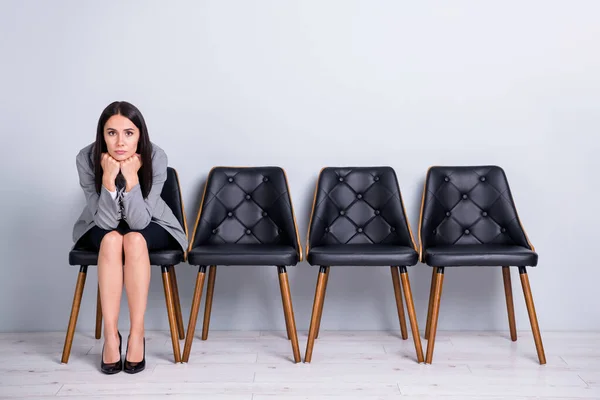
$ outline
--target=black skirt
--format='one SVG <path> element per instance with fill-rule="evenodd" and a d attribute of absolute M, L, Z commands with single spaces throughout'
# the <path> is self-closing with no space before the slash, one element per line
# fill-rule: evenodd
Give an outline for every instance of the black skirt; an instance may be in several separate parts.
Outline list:
<path fill-rule="evenodd" d="M 109 232 L 116 231 L 122 235 L 132 232 L 138 232 L 143 236 L 147 244 L 149 250 L 155 250 L 178 249 L 180 244 L 162 227 L 154 222 L 152 222 L 145 228 L 141 230 L 132 230 L 125 221 L 121 221 L 115 230 L 106 230 L 95 226 L 85 233 L 79 240 L 76 247 L 99 251 L 100 245 L 104 236 Z"/>

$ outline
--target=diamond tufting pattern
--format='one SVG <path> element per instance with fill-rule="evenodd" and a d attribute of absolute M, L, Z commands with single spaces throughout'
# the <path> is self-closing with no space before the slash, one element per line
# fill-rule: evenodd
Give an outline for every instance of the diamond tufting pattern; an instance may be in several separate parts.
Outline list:
<path fill-rule="evenodd" d="M 440 266 L 476 265 L 491 266 L 516 265 L 537 265 L 537 255 L 529 242 L 521 225 L 504 171 L 499 166 L 464 166 L 462 167 L 432 167 L 428 172 L 424 189 L 420 223 L 421 259 L 431 265 Z"/>
<path fill-rule="evenodd" d="M 292 205 L 284 170 L 278 167 L 255 167 L 251 168 L 215 167 L 209 173 L 189 256 L 190 263 L 196 265 L 295 265 L 301 258 L 300 248 Z"/>
<path fill-rule="evenodd" d="M 318 179 L 308 237 L 307 258 L 310 264 L 319 265 L 413 265 L 417 262 L 416 247 L 406 217 L 395 171 L 390 167 L 349 167 L 339 168 L 329 167 L 322 170 Z"/>

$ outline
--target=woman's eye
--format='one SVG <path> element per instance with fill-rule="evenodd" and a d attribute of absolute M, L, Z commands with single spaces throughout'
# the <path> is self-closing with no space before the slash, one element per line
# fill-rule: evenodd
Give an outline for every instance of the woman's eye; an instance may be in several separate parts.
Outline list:
<path fill-rule="evenodd" d="M 106 133 L 110 136 L 114 136 L 115 132 L 113 131 L 109 131 Z"/>
<path fill-rule="evenodd" d="M 132 136 L 133 134 L 133 132 L 129 131 L 127 131 L 126 134 L 128 136 Z"/>

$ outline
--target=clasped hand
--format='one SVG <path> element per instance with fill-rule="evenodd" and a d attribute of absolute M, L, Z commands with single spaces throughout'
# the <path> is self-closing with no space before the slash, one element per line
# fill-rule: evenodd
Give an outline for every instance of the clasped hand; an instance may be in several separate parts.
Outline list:
<path fill-rule="evenodd" d="M 142 165 L 141 157 L 139 154 L 135 154 L 127 159 L 122 161 L 117 161 L 107 153 L 103 153 L 101 159 L 101 164 L 103 171 L 103 184 L 110 190 L 114 190 L 115 180 L 119 172 L 121 172 L 127 183 L 127 191 L 138 183 L 138 177 L 137 173 Z"/>

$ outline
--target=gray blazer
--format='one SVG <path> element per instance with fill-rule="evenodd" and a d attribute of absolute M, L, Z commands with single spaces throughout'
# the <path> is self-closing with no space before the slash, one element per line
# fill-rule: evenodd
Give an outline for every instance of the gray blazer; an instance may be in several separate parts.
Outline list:
<path fill-rule="evenodd" d="M 140 230 L 146 227 L 151 221 L 156 223 L 162 227 L 176 239 L 184 252 L 188 248 L 188 239 L 183 228 L 169 207 L 160 196 L 167 177 L 167 171 L 168 161 L 166 153 L 156 145 L 152 143 L 152 158 L 153 178 L 152 187 L 147 198 L 143 198 L 142 192 L 139 184 L 133 187 L 123 199 L 123 212 L 130 229 Z M 113 198 L 108 190 L 102 186 L 100 194 L 96 192 L 92 150 L 94 144 L 92 143 L 81 150 L 76 157 L 76 163 L 80 184 L 86 197 L 86 206 L 74 226 L 73 231 L 73 239 L 75 243 L 90 229 L 95 226 L 108 230 L 114 229 L 118 226 L 121 212 L 117 202 Z"/>

